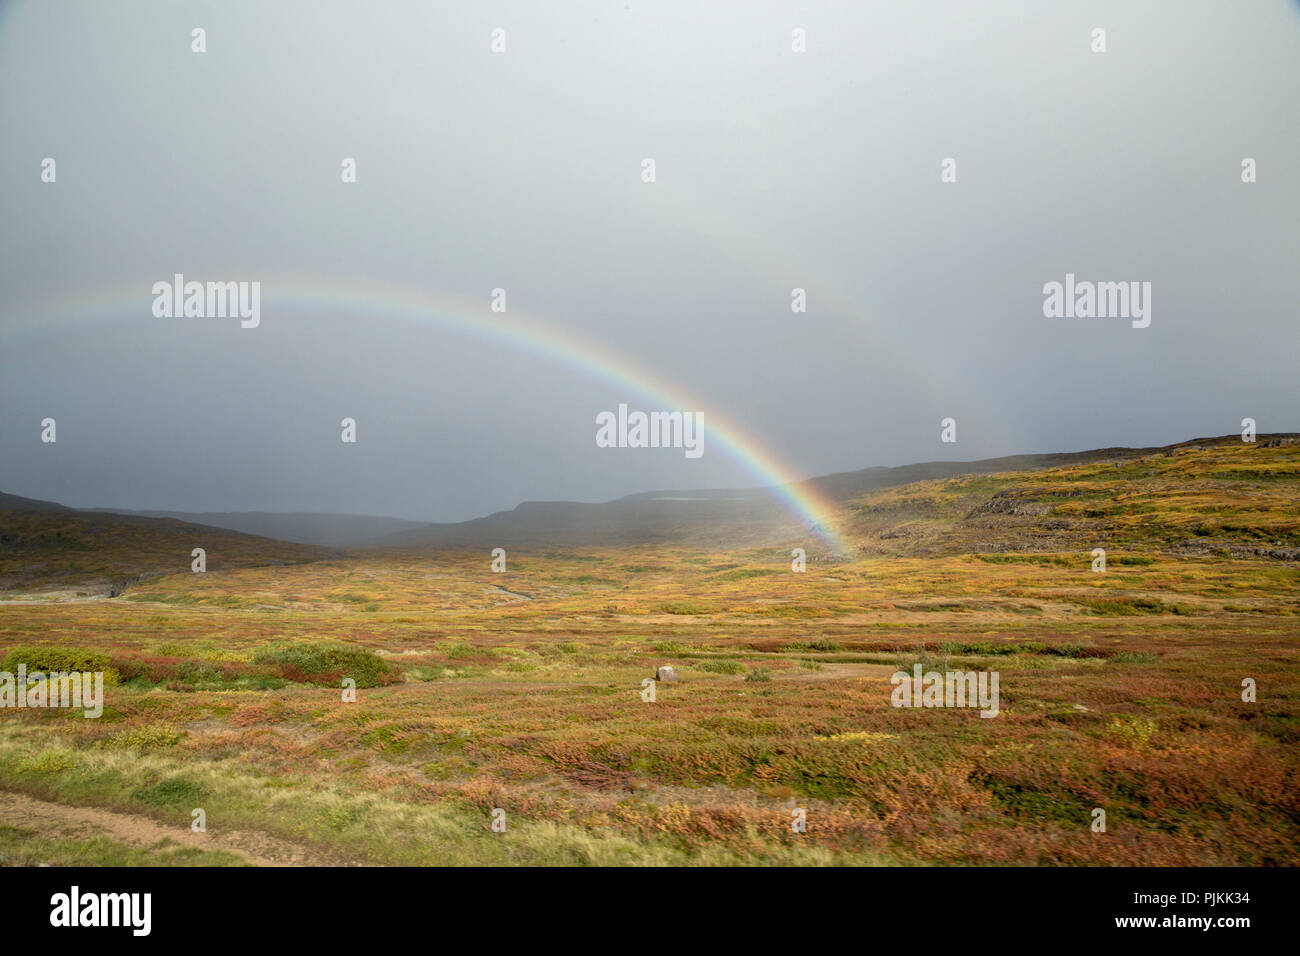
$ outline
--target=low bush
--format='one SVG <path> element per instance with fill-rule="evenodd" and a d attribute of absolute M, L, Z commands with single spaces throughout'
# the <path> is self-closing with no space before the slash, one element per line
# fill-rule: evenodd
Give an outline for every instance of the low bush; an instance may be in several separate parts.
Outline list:
<path fill-rule="evenodd" d="M 15 674 L 20 665 L 24 665 L 27 673 L 40 672 L 44 673 L 57 672 L 103 672 L 105 685 L 119 684 L 120 676 L 108 655 L 82 648 L 59 646 L 20 646 L 11 649 L 4 658 L 0 669 Z"/>
<path fill-rule="evenodd" d="M 298 682 L 334 686 L 344 678 L 352 678 L 358 687 L 370 687 L 397 682 L 401 677 L 398 669 L 370 651 L 344 645 L 324 643 L 303 643 L 273 646 L 255 654 L 253 663 L 271 668 L 284 678 Z"/>

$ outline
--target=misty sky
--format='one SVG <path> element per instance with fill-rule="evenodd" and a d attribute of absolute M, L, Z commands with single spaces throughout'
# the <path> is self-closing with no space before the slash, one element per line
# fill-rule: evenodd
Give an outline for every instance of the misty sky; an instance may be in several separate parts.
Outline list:
<path fill-rule="evenodd" d="M 1279 2 L 1009 3 L 195 3 L 8 3 L 0 17 L 0 491 L 72 504 L 143 509 L 337 511 L 456 521 L 537 499 L 602 500 L 651 489 L 751 486 L 760 481 L 708 440 L 710 409 L 740 423 L 801 477 L 877 465 L 1175 441 L 1237 431 L 1247 415 L 1264 431 L 1299 430 L 1300 4 Z M 490 290 L 505 287 L 510 308 L 623 355 L 700 399 L 706 452 L 597 448 L 595 416 L 622 403 L 657 410 L 637 392 L 500 339 L 360 308 L 321 308 L 276 292 L 281 275 L 388 284 L 482 304 L 476 319 L 491 325 Z M 241 330 L 237 319 L 153 317 L 151 285 L 179 271 L 189 279 L 262 281 L 261 327 Z M 1152 321 L 1044 318 L 1042 286 L 1070 272 L 1085 280 L 1152 282 Z M 48 304 L 64 296 L 102 302 L 93 315 Z M 939 421 L 957 419 L 958 443 L 941 445 Z M 808 313 L 791 313 L 791 288 L 807 288 Z M 341 418 L 357 419 L 358 443 L 340 442 Z M 1258 161 L 1258 183 L 1241 183 L 1242 157 Z M 356 157 L 358 182 L 340 182 L 342 158 Z M 44 417 L 57 419 L 57 444 L 39 441 Z M 192 28 L 206 29 L 207 53 L 191 53 Z M 1105 27 L 1107 52 L 1090 52 L 1092 28 Z M 793 28 L 807 30 L 807 53 L 791 53 Z M 956 159 L 957 182 L 939 181 L 943 158 Z M 57 182 L 41 182 L 43 158 L 57 160 Z M 657 182 L 640 181 L 645 157 L 656 161 Z M 506 53 L 489 49 L 496 28 L 505 29 Z"/>

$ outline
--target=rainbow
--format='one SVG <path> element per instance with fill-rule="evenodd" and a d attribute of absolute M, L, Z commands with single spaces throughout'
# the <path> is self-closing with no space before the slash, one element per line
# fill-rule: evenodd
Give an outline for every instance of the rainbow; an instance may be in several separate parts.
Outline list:
<path fill-rule="evenodd" d="M 614 351 L 567 330 L 519 311 L 512 303 L 506 313 L 490 313 L 486 296 L 477 301 L 372 280 L 336 279 L 314 275 L 280 275 L 262 279 L 262 319 L 273 318 L 276 307 L 293 306 L 352 311 L 370 317 L 385 317 L 422 324 L 430 323 L 526 351 L 577 370 L 665 409 L 704 411 L 708 447 L 720 447 L 834 553 L 844 556 L 850 553 L 834 522 L 835 504 L 800 479 L 794 469 L 739 424 L 682 388 Z M 32 320 L 44 314 L 66 318 L 132 314 L 157 322 L 151 313 L 150 280 L 135 286 L 76 292 L 52 298 L 37 306 Z"/>

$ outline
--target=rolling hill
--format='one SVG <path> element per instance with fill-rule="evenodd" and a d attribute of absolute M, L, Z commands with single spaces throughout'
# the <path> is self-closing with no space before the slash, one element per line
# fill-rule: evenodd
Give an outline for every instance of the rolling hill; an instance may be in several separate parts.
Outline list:
<path fill-rule="evenodd" d="M 840 506 L 834 518 L 852 547 L 862 554 L 909 556 L 994 551 L 1085 549 L 1138 539 L 1174 550 L 1295 559 L 1300 542 L 1287 512 L 1297 490 L 1298 435 L 1279 433 L 1246 445 L 1236 436 L 1201 439 L 1158 448 L 1111 448 L 1073 453 L 1014 456 L 968 462 L 940 461 L 830 475 L 807 482 Z M 339 549 L 431 551 L 675 545 L 718 548 L 785 548 L 802 544 L 814 559 L 830 557 L 802 525 L 764 489 L 639 493 L 605 503 L 525 502 L 514 509 L 459 523 L 433 524 L 367 516 L 276 513 L 205 514 L 81 511 L 51 502 L 0 494 L 0 589 L 82 582 L 106 594 L 140 578 L 188 568 L 192 547 L 205 547 L 210 567 L 240 567 L 319 560 Z"/>
<path fill-rule="evenodd" d="M 764 488 L 640 493 L 604 503 L 525 502 L 514 509 L 459 523 L 430 524 L 392 534 L 370 543 L 374 546 L 422 549 L 452 548 L 616 546 L 675 542 L 722 547 L 774 546 L 807 539 L 807 531 Z M 840 521 L 867 538 L 867 546 L 886 552 L 899 550 L 897 543 L 914 537 L 881 539 L 882 521 L 858 520 L 863 506 L 873 508 L 874 491 L 965 476 L 1042 471 L 1099 464 L 1118 469 L 1129 463 L 1154 457 L 1161 460 L 1189 450 L 1217 449 L 1250 456 L 1274 443 L 1295 443 L 1296 434 L 1260 435 L 1257 444 L 1244 444 L 1237 435 L 1200 439 L 1154 448 L 1108 448 L 1077 452 L 1010 456 L 966 462 L 938 461 L 895 467 L 877 467 L 816 478 L 800 484 L 843 506 Z M 909 517 L 896 507 L 890 519 L 897 525 Z M 1115 476 L 1129 473 L 1113 470 Z"/>
<path fill-rule="evenodd" d="M 204 548 L 209 570 L 296 563 L 320 559 L 329 555 L 327 549 L 290 543 L 176 520 L 105 512 L 78 511 L 55 503 L 0 494 L 0 593 L 41 588 L 74 588 L 84 596 L 115 596 L 133 584 L 163 574 L 189 570 L 193 548 Z"/>
<path fill-rule="evenodd" d="M 95 509 L 129 515 L 157 518 L 169 518 L 190 524 L 216 527 L 289 542 L 338 548 L 356 546 L 389 535 L 424 526 L 425 522 L 381 516 L 306 512 L 212 512 L 138 511 L 114 509 Z"/>

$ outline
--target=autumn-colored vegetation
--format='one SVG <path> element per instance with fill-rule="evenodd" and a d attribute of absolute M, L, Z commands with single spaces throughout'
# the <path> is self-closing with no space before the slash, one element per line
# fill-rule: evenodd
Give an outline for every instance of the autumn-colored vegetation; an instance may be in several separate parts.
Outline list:
<path fill-rule="evenodd" d="M 846 504 L 842 524 L 861 552 L 841 560 L 814 553 L 805 573 L 791 572 L 790 540 L 736 553 L 673 546 L 510 552 L 507 573 L 492 574 L 486 552 L 278 553 L 276 565 L 210 554 L 207 574 L 188 572 L 188 540 L 162 563 L 159 542 L 111 541 L 45 554 L 46 569 L 0 596 L 0 655 L 29 661 L 95 658 L 118 677 L 98 721 L 53 711 L 0 711 L 0 787 L 64 803 L 114 807 L 186 829 L 193 807 L 205 807 L 209 828 L 253 829 L 313 847 L 321 861 L 428 863 L 886 863 L 1247 865 L 1300 863 L 1300 561 L 1300 446 L 1214 443 L 1118 462 L 924 482 L 872 492 Z M 892 708 L 890 674 L 919 662 L 930 668 L 999 671 L 1000 716 L 983 720 L 975 710 Z M 97 561 L 156 571 L 115 597 L 94 599 Z M 682 678 L 642 701 L 642 680 L 671 663 Z M 0 860 L 26 845 L 0 831 Z M 807 833 L 791 832 L 791 809 L 807 809 Z M 130 853 L 104 845 L 104 862 L 135 862 Z M 342 677 L 357 680 L 357 702 L 342 701 Z M 490 831 L 492 809 L 507 811 L 506 833 Z M 1092 549 L 1106 548 L 1107 571 L 1092 572 Z M 1094 809 L 1106 810 L 1107 832 L 1091 831 Z M 1255 681 L 1257 700 L 1242 700 L 1244 679 Z"/>

